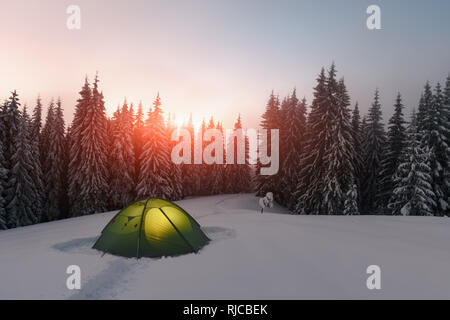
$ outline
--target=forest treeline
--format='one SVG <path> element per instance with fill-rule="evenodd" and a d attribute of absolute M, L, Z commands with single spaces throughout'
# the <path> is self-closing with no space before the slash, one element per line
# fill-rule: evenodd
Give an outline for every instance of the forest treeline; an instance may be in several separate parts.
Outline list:
<path fill-rule="evenodd" d="M 260 175 L 261 163 L 253 167 L 248 162 L 248 141 L 246 141 L 246 164 L 174 164 L 169 156 L 176 142 L 169 139 L 176 128 L 173 116 L 164 117 L 159 93 L 151 107 L 145 110 L 141 102 L 137 107 L 125 101 L 110 118 L 106 116 L 104 99 L 97 75 L 92 84 L 86 79 L 79 94 L 72 123 L 66 127 L 61 100 L 51 102 L 43 120 L 43 106 L 39 97 L 30 115 L 26 106 L 22 106 L 16 91 L 0 106 L 0 230 L 59 219 L 119 209 L 132 201 L 148 197 L 160 197 L 171 200 L 178 200 L 185 197 L 226 193 L 255 192 L 260 196 L 270 191 L 274 193 L 276 201 L 298 214 L 341 214 L 448 215 L 450 198 L 450 76 L 446 79 L 444 88 L 438 83 L 433 89 L 427 81 L 416 110 L 406 119 L 400 92 L 393 103 L 394 113 L 384 127 L 378 89 L 366 116 L 361 116 L 357 105 L 350 107 L 350 97 L 343 79 L 338 79 L 334 63 L 328 70 L 322 69 L 317 79 L 312 103 L 298 98 L 296 90 L 282 100 L 272 92 L 268 100 L 261 124 L 263 129 L 280 129 L 280 168 L 277 174 L 269 176 Z M 191 133 L 193 151 L 195 135 L 212 128 L 223 130 L 221 122 L 212 118 L 195 133 L 192 118 L 182 126 Z M 243 128 L 240 115 L 234 125 L 234 129 Z M 202 148 L 206 147 L 210 142 L 204 141 Z"/>

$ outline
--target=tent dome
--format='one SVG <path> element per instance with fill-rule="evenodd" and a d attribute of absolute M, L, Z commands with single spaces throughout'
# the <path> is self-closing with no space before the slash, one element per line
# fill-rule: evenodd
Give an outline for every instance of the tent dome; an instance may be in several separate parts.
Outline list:
<path fill-rule="evenodd" d="M 208 238 L 201 229 L 199 224 L 183 209 L 172 202 L 156 198 L 152 198 L 133 203 L 122 210 L 106 225 L 99 238 L 92 248 L 111 254 L 127 257 L 154 257 L 171 256 L 189 253 L 197 251 L 209 242 Z"/>

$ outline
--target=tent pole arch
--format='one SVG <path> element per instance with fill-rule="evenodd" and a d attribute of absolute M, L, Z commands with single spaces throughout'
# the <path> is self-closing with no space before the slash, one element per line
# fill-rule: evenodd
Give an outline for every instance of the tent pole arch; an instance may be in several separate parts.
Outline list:
<path fill-rule="evenodd" d="M 145 213 L 148 202 L 151 199 L 147 199 L 147 201 L 145 203 L 141 216 L 137 241 L 137 249 L 136 256 L 138 260 L 140 258 L 139 254 L 140 248 L 140 243 L 141 235 L 143 220 Z"/>
<path fill-rule="evenodd" d="M 170 223 L 172 226 L 180 236 L 193 251 L 195 253 L 197 253 L 197 249 L 196 251 L 195 249 L 184 236 L 181 232 L 160 207 L 159 209 L 166 218 Z"/>

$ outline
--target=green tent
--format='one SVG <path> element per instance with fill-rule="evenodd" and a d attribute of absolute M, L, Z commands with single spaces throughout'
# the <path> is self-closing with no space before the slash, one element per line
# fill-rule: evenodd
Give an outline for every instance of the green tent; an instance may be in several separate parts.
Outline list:
<path fill-rule="evenodd" d="M 199 224 L 185 210 L 173 203 L 162 199 L 153 198 L 145 200 L 139 201 L 130 205 L 119 212 L 106 226 L 103 230 L 101 235 L 92 248 L 111 254 L 127 257 L 154 257 L 171 256 L 189 253 L 197 251 L 210 241 L 202 231 Z"/>

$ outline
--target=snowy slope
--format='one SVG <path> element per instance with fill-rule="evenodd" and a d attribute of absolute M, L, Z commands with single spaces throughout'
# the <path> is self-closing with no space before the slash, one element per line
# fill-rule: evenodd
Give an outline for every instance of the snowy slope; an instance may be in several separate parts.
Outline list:
<path fill-rule="evenodd" d="M 279 206 L 264 214 L 258 214 L 257 199 L 252 195 L 222 195 L 184 200 L 177 202 L 196 218 L 213 241 L 198 253 L 172 258 L 135 260 L 107 255 L 103 256 L 91 247 L 99 233 L 114 213 L 106 213 L 54 222 L 0 232 L 0 299 L 21 298 L 92 299 L 111 298 L 130 299 L 288 299 L 311 298 L 450 298 L 450 219 L 431 217 L 339 216 L 292 216 Z M 82 274 L 82 289 L 71 291 L 66 288 L 66 267 L 72 264 L 80 265 Z M 381 266 L 381 290 L 368 290 L 366 286 L 366 267 L 373 264 Z"/>

